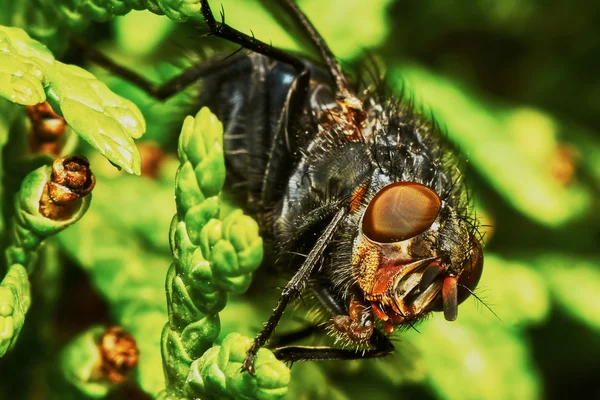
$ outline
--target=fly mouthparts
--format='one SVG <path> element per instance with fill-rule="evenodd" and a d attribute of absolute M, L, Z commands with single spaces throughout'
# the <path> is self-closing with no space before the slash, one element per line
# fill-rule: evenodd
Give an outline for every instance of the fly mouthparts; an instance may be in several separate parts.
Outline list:
<path fill-rule="evenodd" d="M 447 321 L 452 321 L 456 320 L 458 312 L 458 295 L 457 297 L 458 289 L 458 278 L 453 275 L 449 275 L 444 279 L 442 289 L 443 310 L 444 316 Z"/>
<path fill-rule="evenodd" d="M 425 258 L 405 265 L 403 270 L 398 274 L 394 278 L 393 284 L 390 287 L 390 295 L 402 300 L 405 297 L 417 287 L 422 280 L 425 271 L 430 262 L 435 261 L 435 257 Z"/>
<path fill-rule="evenodd" d="M 422 312 L 431 304 L 442 289 L 443 283 L 439 280 L 435 280 L 422 292 L 416 297 L 412 303 L 413 309 L 418 313 Z"/>
<path fill-rule="evenodd" d="M 422 278 L 419 284 L 419 290 L 422 292 L 426 290 L 432 283 L 441 273 L 445 268 L 441 266 L 439 262 L 434 262 L 428 265 L 423 274 Z"/>

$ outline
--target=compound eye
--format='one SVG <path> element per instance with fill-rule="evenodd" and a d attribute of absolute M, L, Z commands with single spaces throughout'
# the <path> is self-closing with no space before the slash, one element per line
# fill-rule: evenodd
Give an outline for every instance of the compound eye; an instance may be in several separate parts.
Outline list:
<path fill-rule="evenodd" d="M 473 249 L 470 257 L 464 262 L 463 267 L 464 268 L 458 279 L 458 304 L 460 304 L 469 297 L 470 294 L 469 290 L 473 291 L 474 291 L 481 277 L 483 268 L 483 253 L 481 243 L 475 239 L 471 239 L 471 245 Z M 466 287 L 470 290 L 463 288 Z"/>
<path fill-rule="evenodd" d="M 362 228 L 363 233 L 371 240 L 382 243 L 388 243 L 406 240 L 426 231 L 432 224 L 441 210 L 441 201 L 435 191 L 428 187 L 414 182 L 397 182 L 386 186 L 379 191 L 370 202 L 363 217 Z"/>

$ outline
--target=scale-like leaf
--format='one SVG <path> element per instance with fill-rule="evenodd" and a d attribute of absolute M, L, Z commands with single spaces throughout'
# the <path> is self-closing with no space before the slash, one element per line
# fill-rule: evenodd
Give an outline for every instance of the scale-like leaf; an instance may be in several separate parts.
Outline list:
<path fill-rule="evenodd" d="M 66 121 L 74 131 L 113 163 L 131 173 L 140 174 L 140 157 L 132 138 L 140 138 L 145 130 L 145 122 L 139 109 L 131 102 L 112 93 L 105 84 L 99 81 L 91 74 L 81 68 L 56 61 L 51 53 L 41 44 L 31 39 L 22 29 L 14 28 L 0 27 L 0 85 L 0 96 L 22 105 L 32 105 L 48 100 L 52 105 L 55 111 L 63 115 Z"/>

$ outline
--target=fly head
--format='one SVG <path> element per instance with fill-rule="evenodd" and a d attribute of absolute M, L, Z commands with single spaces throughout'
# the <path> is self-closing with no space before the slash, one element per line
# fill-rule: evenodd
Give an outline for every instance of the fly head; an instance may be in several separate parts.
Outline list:
<path fill-rule="evenodd" d="M 374 315 L 383 322 L 385 330 L 391 334 L 395 325 L 407 324 L 411 325 L 433 311 L 443 310 L 446 320 L 456 320 L 458 307 L 476 287 L 482 272 L 483 260 L 480 241 L 468 223 L 452 205 L 442 200 L 434 189 L 418 182 L 395 182 L 382 187 L 369 202 L 362 216 L 352 251 L 352 272 L 366 303 L 370 305 Z"/>

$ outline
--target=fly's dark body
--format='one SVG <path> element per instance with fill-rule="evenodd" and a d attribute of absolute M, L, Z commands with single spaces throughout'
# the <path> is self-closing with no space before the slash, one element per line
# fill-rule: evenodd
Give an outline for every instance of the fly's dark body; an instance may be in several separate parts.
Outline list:
<path fill-rule="evenodd" d="M 276 49 L 215 20 L 206 0 L 201 0 L 202 13 L 212 34 L 242 46 L 253 52 L 196 65 L 158 88 L 132 73 L 103 58 L 96 59 L 158 98 L 164 99 L 199 79 L 203 80 L 201 103 L 210 107 L 224 124 L 224 142 L 228 179 L 231 188 L 259 218 L 264 232 L 271 240 L 274 259 L 293 276 L 286 285 L 272 314 L 250 348 L 242 369 L 254 373 L 253 364 L 257 351 L 268 342 L 287 306 L 309 286 L 331 317 L 326 323 L 332 333 L 361 350 L 296 346 L 280 347 L 274 350 L 276 356 L 284 361 L 351 359 L 383 356 L 394 350 L 388 336 L 396 326 L 409 326 L 433 311 L 443 311 L 447 320 L 455 320 L 460 303 L 473 292 L 481 275 L 483 263 L 480 238 L 469 214 L 465 188 L 455 155 L 436 129 L 413 111 L 410 105 L 389 94 L 381 82 L 371 86 L 350 84 L 330 50 L 310 22 L 291 0 L 281 0 L 282 6 L 320 52 L 324 65 L 320 66 L 292 54 Z"/>
<path fill-rule="evenodd" d="M 316 131 L 316 126 L 312 124 L 303 126 L 306 132 L 296 136 L 284 135 L 283 130 L 287 131 L 285 114 L 295 73 L 292 67 L 259 54 L 237 55 L 226 68 L 213 76 L 208 80 L 204 80 L 200 104 L 208 106 L 224 124 L 224 147 L 226 158 L 228 179 L 230 186 L 236 194 L 246 198 L 241 200 L 256 213 L 260 213 L 272 207 L 282 196 L 283 188 L 300 156 L 302 150 Z M 309 103 L 301 106 L 308 111 L 312 107 Z"/>
<path fill-rule="evenodd" d="M 312 77 L 306 101 L 293 111 L 299 115 L 289 117 L 289 100 L 295 75 L 293 67 L 258 54 L 237 56 L 226 69 L 203 83 L 201 104 L 209 106 L 224 124 L 224 142 L 229 186 L 262 221 L 263 229 L 280 253 L 276 258 L 289 269 L 298 269 L 291 255 L 311 248 L 323 227 L 339 207 L 349 205 L 357 188 L 366 187 L 361 199 L 332 240 L 317 280 L 325 282 L 334 299 L 345 300 L 354 287 L 351 269 L 352 248 L 364 209 L 379 190 L 392 182 L 417 182 L 433 189 L 439 194 L 444 205 L 439 219 L 449 221 L 452 215 L 468 221 L 465 187 L 462 183 L 457 156 L 433 125 L 414 112 L 410 104 L 406 104 L 378 86 L 358 90 L 374 125 L 372 135 L 358 139 L 344 132 L 344 126 L 333 126 L 331 130 L 323 130 L 323 120 L 334 119 L 335 95 L 330 77 L 319 67 L 305 60 Z M 441 250 L 453 248 L 456 226 L 448 226 L 435 245 Z M 457 258 L 468 252 L 468 243 L 454 251 Z M 288 120 L 300 119 L 302 123 L 295 126 L 285 126 Z M 414 245 L 413 255 L 419 257 L 419 249 Z"/>
<path fill-rule="evenodd" d="M 469 220 L 465 189 L 454 152 L 433 125 L 414 112 L 411 106 L 392 96 L 380 86 L 357 89 L 370 127 L 358 136 L 348 133 L 346 125 L 336 122 L 338 110 L 331 78 L 319 67 L 305 60 L 311 79 L 305 101 L 292 110 L 289 103 L 293 93 L 294 70 L 288 65 L 257 54 L 237 56 L 228 69 L 205 82 L 202 102 L 216 112 L 225 127 L 224 142 L 229 184 L 237 194 L 242 194 L 247 206 L 261 219 L 264 232 L 271 240 L 271 247 L 279 252 L 271 257 L 291 273 L 296 272 L 303 260 L 294 254 L 307 254 L 339 207 L 349 207 L 351 211 L 340 225 L 323 255 L 320 270 L 313 274 L 311 286 L 329 312 L 338 315 L 348 312 L 345 305 L 361 290 L 353 270 L 353 248 L 360 230 L 361 219 L 369 202 L 382 188 L 395 182 L 416 182 L 432 189 L 439 195 L 442 206 L 439 212 L 439 226 L 435 235 L 422 235 L 412 242 L 405 255 L 410 259 L 428 258 L 434 255 L 442 255 L 442 262 L 459 265 L 470 258 L 475 232 Z M 409 324 L 421 318 L 425 312 L 419 312 L 413 316 L 405 315 L 405 322 Z M 470 236 L 471 240 L 457 242 L 457 238 Z M 441 309 L 438 299 L 431 309 Z M 466 297 L 465 288 L 459 288 L 461 297 Z M 294 125 L 289 121 L 301 121 Z"/>

